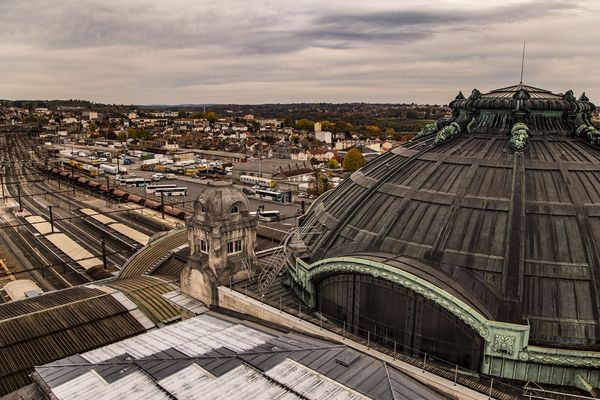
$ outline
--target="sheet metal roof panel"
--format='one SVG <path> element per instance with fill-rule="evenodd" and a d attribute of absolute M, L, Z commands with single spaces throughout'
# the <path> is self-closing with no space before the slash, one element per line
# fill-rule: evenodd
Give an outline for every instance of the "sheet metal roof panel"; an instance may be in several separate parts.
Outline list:
<path fill-rule="evenodd" d="M 290 392 L 251 368 L 243 365 L 236 368 L 221 377 L 215 377 L 196 364 L 192 364 L 187 368 L 157 383 L 179 399 L 238 399 L 242 400 L 251 399 L 300 399 L 295 394 Z"/>
<path fill-rule="evenodd" d="M 282 362 L 270 370 L 266 372 L 267 376 L 283 385 L 289 387 L 296 392 L 309 399 L 319 400 L 326 399 L 354 399 L 358 400 L 367 399 L 364 395 L 354 391 L 345 386 L 330 379 L 318 373 L 313 370 L 290 359 L 287 359 Z"/>
<path fill-rule="evenodd" d="M 136 358 L 143 358 L 170 348 L 174 348 L 189 356 L 195 356 L 204 354 L 214 349 L 225 347 L 237 351 L 247 350 L 267 341 L 272 336 L 244 326 L 234 325 L 229 322 L 207 315 L 197 317 L 134 337 L 125 340 L 111 345 L 82 354 L 85 359 L 95 363 L 102 362 L 126 352 Z"/>
<path fill-rule="evenodd" d="M 387 369 L 392 388 L 395 394 L 396 398 L 400 399 L 415 400 L 445 399 L 446 396 L 436 392 L 421 384 L 405 374 L 395 369 L 395 368 L 387 364 Z"/>
<path fill-rule="evenodd" d="M 174 291 L 163 294 L 163 297 L 184 309 L 192 312 L 196 314 L 201 314 L 207 311 L 208 309 L 203 303 L 191 297 L 184 294 L 179 291 Z"/>
<path fill-rule="evenodd" d="M 170 399 L 170 397 L 154 384 L 151 378 L 142 372 L 136 371 L 121 379 L 109 384 L 96 372 L 92 370 L 71 381 L 52 389 L 52 393 L 59 399 L 65 399 L 74 400 L 78 399 L 87 400 L 92 399 L 97 400 L 121 398 L 147 400 Z"/>

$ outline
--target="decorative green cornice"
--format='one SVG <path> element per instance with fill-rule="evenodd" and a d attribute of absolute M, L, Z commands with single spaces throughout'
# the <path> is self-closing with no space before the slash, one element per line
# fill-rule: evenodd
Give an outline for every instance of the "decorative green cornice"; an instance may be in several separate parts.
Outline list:
<path fill-rule="evenodd" d="M 342 273 L 355 273 L 368 275 L 381 278 L 407 288 L 441 306 L 460 319 L 482 337 L 485 343 L 484 354 L 491 359 L 510 359 L 518 363 L 531 363 L 588 369 L 600 368 L 600 352 L 547 348 L 528 345 L 530 326 L 495 321 L 491 320 L 470 305 L 448 292 L 422 278 L 401 269 L 380 262 L 354 257 L 337 257 L 322 260 L 309 264 L 297 257 L 295 268 L 289 270 L 290 275 L 295 283 L 303 289 L 303 298 L 310 306 L 314 307 L 316 294 L 315 282 L 323 276 Z"/>

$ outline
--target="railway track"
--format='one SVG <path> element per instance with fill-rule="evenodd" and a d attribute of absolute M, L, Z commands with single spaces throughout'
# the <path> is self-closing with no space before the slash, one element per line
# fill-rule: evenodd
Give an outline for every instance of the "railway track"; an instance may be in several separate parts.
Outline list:
<path fill-rule="evenodd" d="M 8 209 L 14 208 L 14 201 L 2 199 L 2 207 L 5 211 L 1 213 L 0 223 L 2 230 L 2 234 L 0 240 L 5 250 L 13 255 L 16 263 L 11 263 L 8 273 L 2 275 L 5 280 L 10 279 L 9 275 L 16 279 L 31 279 L 45 290 L 63 289 L 71 286 L 76 282 L 71 282 L 64 277 L 66 271 L 59 271 L 57 267 L 50 266 L 46 268 L 36 269 L 40 266 L 46 266 L 55 264 L 60 260 L 52 254 L 44 254 L 38 249 L 30 244 L 36 241 L 29 231 L 20 227 L 15 227 L 19 222 Z M 18 142 L 16 135 L 9 133 L 0 136 L 0 161 L 4 182 L 9 181 L 15 175 L 7 172 L 7 168 L 15 158 L 14 153 L 8 150 Z M 7 188 L 3 186 L 2 193 L 8 195 Z"/>
<path fill-rule="evenodd" d="M 105 238 L 105 246 L 108 263 L 120 268 L 140 246 L 130 238 L 81 214 L 79 210 L 83 208 L 91 208 L 89 204 L 82 202 L 71 196 L 58 190 L 50 184 L 44 181 L 45 177 L 34 165 L 34 155 L 26 138 L 17 134 L 5 134 L 0 139 L 0 146 L 5 149 L 0 158 L 5 185 L 6 195 L 15 198 L 19 197 L 22 209 L 33 214 L 49 219 L 49 205 L 53 206 L 54 227 L 66 234 L 83 248 L 99 258 L 102 259 L 102 249 L 101 238 Z M 62 267 L 50 267 L 35 279 L 48 289 L 58 289 L 95 280 L 85 270 L 25 222 L 24 218 L 18 217 L 11 225 L 22 224 L 19 228 L 5 228 L 16 232 L 21 247 L 26 247 L 23 252 L 33 265 L 62 265 Z M 114 219 L 129 226 L 135 225 L 135 228 L 149 235 L 156 233 L 156 228 L 115 215 Z M 74 187 L 75 193 L 79 191 Z"/>

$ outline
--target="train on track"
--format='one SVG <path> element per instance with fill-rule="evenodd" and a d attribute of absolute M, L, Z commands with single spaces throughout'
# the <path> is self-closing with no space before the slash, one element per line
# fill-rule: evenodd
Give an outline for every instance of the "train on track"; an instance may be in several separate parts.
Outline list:
<path fill-rule="evenodd" d="M 135 203 L 156 211 L 163 211 L 161 202 L 154 201 L 122 190 L 117 187 L 110 187 L 105 183 L 98 182 L 91 177 L 74 174 L 67 170 L 63 171 L 52 167 L 48 167 L 47 172 L 63 180 L 75 183 L 84 188 L 87 188 L 99 193 L 113 198 L 120 202 L 126 202 Z M 167 205 L 164 205 L 164 214 L 182 220 L 191 214 L 181 209 Z"/>

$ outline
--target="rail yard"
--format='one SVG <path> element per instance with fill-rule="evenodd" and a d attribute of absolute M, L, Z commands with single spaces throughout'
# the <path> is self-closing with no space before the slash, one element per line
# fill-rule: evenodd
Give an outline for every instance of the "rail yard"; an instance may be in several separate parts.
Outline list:
<path fill-rule="evenodd" d="M 0 291 L 0 301 L 5 302 L 29 294 L 33 295 L 36 287 L 41 291 L 61 289 L 108 278 L 118 274 L 125 262 L 155 234 L 183 223 L 187 212 L 181 209 L 133 195 L 122 190 L 97 181 L 94 176 L 86 175 L 87 171 L 63 170 L 53 167 L 59 162 L 40 151 L 38 144 L 27 132 L 5 128 L 0 137 L 0 146 L 2 153 L 0 166 L 2 197 L 0 205 L 3 209 L 1 225 L 0 246 L 2 265 L 0 272 L 0 287 L 10 288 Z"/>

